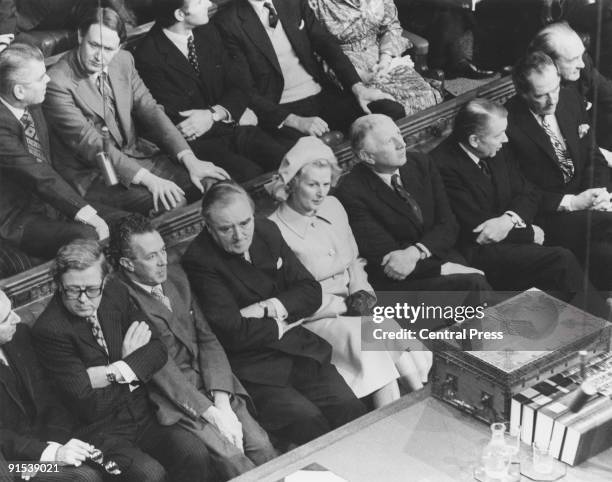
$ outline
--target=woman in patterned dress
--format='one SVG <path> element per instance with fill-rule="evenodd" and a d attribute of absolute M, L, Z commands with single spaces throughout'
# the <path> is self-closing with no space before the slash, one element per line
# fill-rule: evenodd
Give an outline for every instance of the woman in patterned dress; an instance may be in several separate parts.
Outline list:
<path fill-rule="evenodd" d="M 415 70 L 410 57 L 401 55 L 411 46 L 410 41 L 402 36 L 402 29 L 398 20 L 396 8 L 392 0 L 308 0 L 311 7 L 317 17 L 339 41 L 343 50 L 352 62 L 366 85 L 378 88 L 392 95 L 396 101 L 402 103 L 407 116 L 442 102 L 441 94 L 429 85 Z"/>

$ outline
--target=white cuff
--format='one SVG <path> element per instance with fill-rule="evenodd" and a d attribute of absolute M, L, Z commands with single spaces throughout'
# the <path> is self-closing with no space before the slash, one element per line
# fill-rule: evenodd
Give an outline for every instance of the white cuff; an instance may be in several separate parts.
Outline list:
<path fill-rule="evenodd" d="M 415 245 L 421 252 L 425 253 L 425 259 L 430 258 L 432 255 L 431 251 L 423 244 L 419 242 L 420 243 L 415 243 Z"/>
<path fill-rule="evenodd" d="M 284 321 L 288 316 L 288 312 L 282 303 L 276 298 L 271 298 L 267 301 L 271 302 L 274 306 L 276 313 L 276 321 Z"/>
<path fill-rule="evenodd" d="M 176 156 L 177 160 L 181 163 L 184 164 L 184 158 L 185 156 L 190 154 L 194 156 L 195 158 L 195 155 L 191 149 L 185 149 L 176 154 Z"/>
<path fill-rule="evenodd" d="M 119 370 L 120 375 L 117 379 L 117 383 L 124 384 L 131 383 L 139 380 L 136 375 L 126 362 L 120 360 L 110 364 Z"/>
<path fill-rule="evenodd" d="M 77 212 L 74 219 L 78 222 L 87 223 L 98 213 L 91 205 L 86 205 Z"/>
<path fill-rule="evenodd" d="M 212 106 L 211 109 L 215 112 L 220 112 L 225 113 L 225 118 L 219 122 L 226 123 L 232 123 L 233 121 L 231 114 L 227 109 L 222 106 L 217 104 L 217 105 Z"/>
<path fill-rule="evenodd" d="M 567 194 L 568 195 L 564 195 L 559 205 L 557 210 L 560 211 L 571 211 L 573 210 L 571 206 L 572 202 L 575 197 L 575 195 Z"/>
<path fill-rule="evenodd" d="M 48 446 L 45 448 L 40 457 L 40 462 L 52 462 L 56 461 L 57 450 L 61 447 L 61 444 L 54 442 L 48 442 Z"/>

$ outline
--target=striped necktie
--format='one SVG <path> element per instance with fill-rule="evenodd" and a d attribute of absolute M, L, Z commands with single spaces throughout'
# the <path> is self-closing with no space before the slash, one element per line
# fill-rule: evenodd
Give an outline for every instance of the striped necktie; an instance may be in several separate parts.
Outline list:
<path fill-rule="evenodd" d="M 44 162 L 48 162 L 44 152 L 36 131 L 36 128 L 32 117 L 28 109 L 25 109 L 23 114 L 20 120 L 24 128 L 24 132 L 26 140 L 27 148 L 30 154 L 36 158 L 37 162 L 43 163 Z"/>
<path fill-rule="evenodd" d="M 265 2 L 263 6 L 268 10 L 268 19 L 269 27 L 273 29 L 275 29 L 278 23 L 279 18 L 277 13 L 273 5 L 269 2 Z"/>
<path fill-rule="evenodd" d="M 94 314 L 86 318 L 86 320 L 90 327 L 92 331 L 92 333 L 98 344 L 105 351 L 107 355 L 109 354 L 107 345 L 105 341 L 101 326 L 98 319 L 97 314 Z"/>
<path fill-rule="evenodd" d="M 560 168 L 562 172 L 565 184 L 567 183 L 574 177 L 574 166 L 570 154 L 552 128 L 550 123 L 549 116 L 544 115 L 539 117 L 541 117 L 542 127 L 550 139 L 553 148 Z"/>
<path fill-rule="evenodd" d="M 411 194 L 401 185 L 400 181 L 400 177 L 398 174 L 394 174 L 391 178 L 391 182 L 392 186 L 395 191 L 404 201 L 410 208 L 412 212 L 420 223 L 423 224 L 423 218 L 421 210 L 417 202 Z"/>
<path fill-rule="evenodd" d="M 157 285 L 152 288 L 151 291 L 152 296 L 159 301 L 161 301 L 166 307 L 169 311 L 172 311 L 172 308 L 171 303 L 168 297 L 163 293 L 163 289 L 161 285 Z"/>

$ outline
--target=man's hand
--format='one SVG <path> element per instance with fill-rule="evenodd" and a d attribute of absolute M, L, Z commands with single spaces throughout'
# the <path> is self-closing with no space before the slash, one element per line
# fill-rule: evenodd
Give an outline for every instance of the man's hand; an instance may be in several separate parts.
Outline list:
<path fill-rule="evenodd" d="M 109 228 L 107 224 L 101 217 L 96 214 L 89 218 L 85 223 L 93 227 L 97 234 L 100 241 L 109 238 Z"/>
<path fill-rule="evenodd" d="M 215 406 L 211 406 L 201 415 L 205 420 L 210 423 L 218 429 L 220 433 L 244 454 L 242 425 L 233 411 L 229 406 L 221 410 Z"/>
<path fill-rule="evenodd" d="M 301 117 L 291 113 L 284 121 L 284 125 L 295 129 L 304 134 L 316 136 L 320 136 L 329 131 L 328 125 L 324 120 L 319 117 Z"/>
<path fill-rule="evenodd" d="M 241 316 L 245 318 L 264 318 L 264 307 L 258 303 L 255 303 L 241 309 L 240 312 Z"/>
<path fill-rule="evenodd" d="M 78 439 L 71 439 L 64 445 L 58 448 L 56 455 L 56 462 L 68 465 L 79 466 L 89 457 L 94 448 L 93 446 Z"/>
<path fill-rule="evenodd" d="M 251 109 L 247 107 L 240 118 L 238 122 L 238 125 L 243 126 L 254 126 L 258 125 L 258 120 L 257 116 Z"/>
<path fill-rule="evenodd" d="M 543 244 L 545 237 L 544 231 L 540 227 L 536 225 L 532 225 L 532 227 L 534 234 L 534 243 L 538 244 L 539 245 L 543 245 Z"/>
<path fill-rule="evenodd" d="M 151 332 L 147 323 L 145 322 L 134 321 L 128 329 L 125 335 L 122 346 L 122 358 L 126 357 L 135 351 L 148 343 L 151 337 Z"/>
<path fill-rule="evenodd" d="M 484 272 L 480 270 L 452 262 L 445 262 L 441 267 L 441 275 L 446 276 L 444 275 L 461 274 L 479 274 L 484 276 Z"/>
<path fill-rule="evenodd" d="M 108 380 L 106 374 L 106 366 L 95 366 L 87 368 L 87 372 L 91 385 L 93 389 L 105 388 L 111 384 Z"/>
<path fill-rule="evenodd" d="M 187 141 L 193 141 L 210 130 L 214 123 L 212 116 L 212 111 L 208 109 L 205 110 L 201 109 L 195 109 L 180 112 L 178 113 L 182 116 L 187 118 L 179 123 L 177 127 L 179 131 Z"/>
<path fill-rule="evenodd" d="M 417 263 L 420 259 L 420 252 L 415 246 L 411 246 L 403 250 L 397 250 L 386 254 L 383 258 L 381 265 L 384 266 L 384 272 L 387 277 L 397 281 L 405 279 L 410 274 L 414 271 Z"/>
<path fill-rule="evenodd" d="M 514 225 L 509 215 L 503 215 L 498 217 L 489 219 L 482 223 L 473 230 L 474 233 L 480 233 L 476 239 L 477 244 L 486 244 L 497 243 L 506 238 L 509 232 L 513 229 Z"/>
<path fill-rule="evenodd" d="M 360 82 L 358 82 L 352 86 L 352 91 L 356 98 L 362 110 L 368 114 L 372 114 L 368 106 L 369 103 L 378 100 L 386 99 L 393 100 L 393 97 L 389 94 L 385 93 L 378 89 L 374 88 L 367 87 Z"/>
<path fill-rule="evenodd" d="M 164 208 L 169 211 L 177 206 L 185 203 L 184 191 L 178 186 L 174 182 L 164 179 L 146 171 L 139 182 L 146 187 L 153 196 L 153 202 L 155 211 L 158 211 L 160 201 Z"/>
<path fill-rule="evenodd" d="M 201 180 L 205 179 L 222 180 L 230 178 L 229 174 L 223 169 L 210 162 L 197 159 L 194 154 L 190 153 L 182 157 L 183 163 L 188 171 L 192 183 L 202 192 L 205 190 Z"/>
<path fill-rule="evenodd" d="M 591 209 L 595 206 L 600 202 L 605 199 L 609 200 L 609 195 L 607 192 L 606 188 L 590 188 L 573 197 L 571 201 L 570 206 L 572 211 L 576 211 L 580 210 Z"/>

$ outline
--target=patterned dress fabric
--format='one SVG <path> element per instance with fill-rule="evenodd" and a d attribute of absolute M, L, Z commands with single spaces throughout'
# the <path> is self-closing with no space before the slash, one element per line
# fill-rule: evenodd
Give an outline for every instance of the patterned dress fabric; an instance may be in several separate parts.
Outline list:
<path fill-rule="evenodd" d="M 410 56 L 400 56 L 410 45 L 410 41 L 402 37 L 402 29 L 397 18 L 397 10 L 392 0 L 309 0 L 309 4 L 317 17 L 339 41 L 344 51 L 351 60 L 366 85 L 378 88 L 391 95 L 404 106 L 407 116 L 442 102 L 441 94 L 434 89 L 414 70 Z M 378 78 L 373 75 L 373 69 L 383 52 L 393 56 L 392 67 L 388 74 Z"/>

